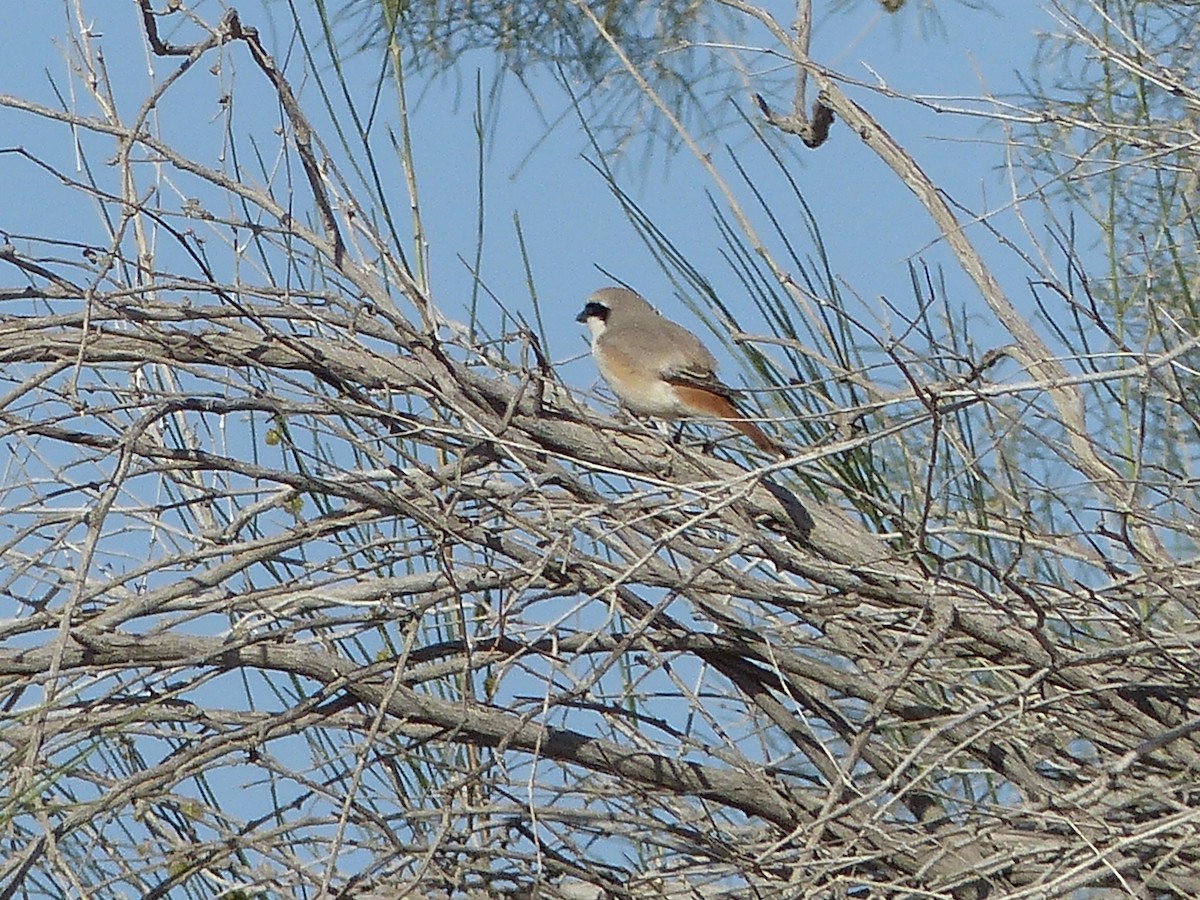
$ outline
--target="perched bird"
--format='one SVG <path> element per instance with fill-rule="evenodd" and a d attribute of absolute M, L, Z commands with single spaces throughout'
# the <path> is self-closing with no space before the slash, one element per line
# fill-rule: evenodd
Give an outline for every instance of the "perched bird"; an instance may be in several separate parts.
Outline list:
<path fill-rule="evenodd" d="M 576 320 L 587 325 L 591 336 L 591 352 L 604 380 L 625 406 L 635 413 L 667 419 L 691 417 L 716 418 L 727 422 L 762 450 L 783 457 L 784 451 L 734 405 L 735 391 L 716 378 L 716 360 L 697 337 L 683 327 L 661 316 L 643 297 L 628 289 L 609 287 L 591 293 Z"/>

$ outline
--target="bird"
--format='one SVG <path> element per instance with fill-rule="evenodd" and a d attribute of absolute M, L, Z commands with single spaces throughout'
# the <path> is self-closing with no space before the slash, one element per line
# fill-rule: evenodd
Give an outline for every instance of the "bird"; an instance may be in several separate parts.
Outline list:
<path fill-rule="evenodd" d="M 698 337 L 683 327 L 662 316 L 647 300 L 632 290 L 608 286 L 589 295 L 575 320 L 586 325 L 591 335 L 591 352 L 602 377 L 624 406 L 635 413 L 664 419 L 715 418 L 726 422 L 753 442 L 760 450 L 783 458 L 786 452 L 735 406 L 736 392 L 717 378 L 717 362 Z"/>

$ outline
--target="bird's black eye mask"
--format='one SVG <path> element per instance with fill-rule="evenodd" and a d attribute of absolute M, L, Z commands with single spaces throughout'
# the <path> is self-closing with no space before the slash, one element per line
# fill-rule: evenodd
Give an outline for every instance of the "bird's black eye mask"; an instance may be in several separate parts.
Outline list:
<path fill-rule="evenodd" d="M 597 302 L 588 302 L 581 313 L 576 317 L 576 321 L 582 323 L 592 318 L 597 318 L 603 322 L 607 322 L 610 312 L 609 307 Z"/>

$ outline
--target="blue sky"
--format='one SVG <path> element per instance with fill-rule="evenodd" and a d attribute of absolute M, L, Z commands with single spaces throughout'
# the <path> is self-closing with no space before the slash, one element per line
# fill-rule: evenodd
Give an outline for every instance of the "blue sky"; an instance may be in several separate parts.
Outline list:
<path fill-rule="evenodd" d="M 668 314 L 699 330 L 584 155 L 594 156 L 570 115 L 529 153 L 545 129 L 529 95 L 510 79 L 487 151 L 485 176 L 486 234 L 480 275 L 509 308 L 529 315 L 529 300 L 513 219 L 519 217 L 553 352 L 560 361 L 586 349 L 574 316 L 586 294 L 606 282 L 595 267 L 607 269 L 643 292 Z M 812 49 L 817 59 L 851 77 L 873 82 L 877 77 L 897 92 L 948 98 L 947 105 L 963 106 L 966 98 L 1016 90 L 1015 72 L 1030 63 L 1037 33 L 1055 25 L 1035 4 L 1006 4 L 1002 15 L 947 1 L 936 4 L 942 29 L 932 29 L 919 1 L 892 17 L 866 1 L 834 13 L 818 14 Z M 791 169 L 818 221 L 834 269 L 863 304 L 863 316 L 889 316 L 877 299 L 882 293 L 902 307 L 913 302 L 907 263 L 918 258 L 938 266 L 948 261 L 925 212 L 871 151 L 839 123 L 824 148 L 795 153 Z M 437 303 L 450 318 L 463 318 L 473 279 L 461 259 L 473 261 L 476 229 L 476 141 L 473 120 L 475 70 L 491 63 L 483 53 L 472 55 L 458 73 L 425 82 L 410 75 L 411 127 Z M 1007 201 L 1000 134 L 982 119 L 935 114 L 914 104 L 859 89 L 852 92 L 951 196 L 977 210 L 1001 207 Z M 618 170 L 625 188 L 714 284 L 725 302 L 737 308 L 739 285 L 718 255 L 719 239 L 706 194 L 713 186 L 686 151 L 667 157 L 660 146 L 645 172 L 629 157 Z M 62 91 L 69 83 L 62 48 L 65 14 L 62 4 L 12 4 L 0 59 L 0 90 L 55 106 L 52 78 Z M 39 203 L 47 183 L 26 164 L 10 156 L 0 161 L 6 196 L 0 229 L 84 239 L 100 235 L 94 210 Z M 148 60 L 132 3 L 90 4 L 106 61 L 130 113 L 146 91 Z M 192 88 L 184 82 L 161 113 L 197 157 L 215 159 L 224 147 L 208 75 L 193 72 L 197 108 L 180 108 L 179 95 Z M 6 111 L 0 114 L 5 145 L 26 145 L 73 172 L 75 156 L 64 131 Z M 235 58 L 230 71 L 216 75 L 237 87 L 237 122 L 267 128 L 279 115 L 244 59 Z M 258 25 L 279 61 L 289 57 L 288 13 L 282 3 L 238 3 L 244 23 Z M 400 221 L 406 222 L 402 175 L 379 128 L 376 146 Z M 533 72 L 529 81 L 545 114 L 558 116 L 568 102 L 550 74 Z M 1009 263 L 986 236 L 980 240 L 1003 284 L 1020 297 L 1027 272 Z M 374 53 L 363 53 L 349 60 L 350 80 L 369 98 L 380 67 Z M 324 117 L 314 85 L 294 63 L 288 68 L 305 109 L 319 125 Z M 705 147 L 728 174 L 725 140 L 746 152 L 745 135 L 730 129 Z M 971 310 L 973 289 L 949 262 L 946 273 L 954 304 Z M 813 250 L 798 212 L 785 206 L 781 212 L 802 252 Z M 567 383 L 584 387 L 595 377 L 588 360 L 562 368 Z M 160 76 L 174 68 L 173 60 L 152 62 Z M 215 3 L 196 6 L 214 20 L 220 15 Z M 777 15 L 787 22 L 789 5 L 776 3 Z"/>

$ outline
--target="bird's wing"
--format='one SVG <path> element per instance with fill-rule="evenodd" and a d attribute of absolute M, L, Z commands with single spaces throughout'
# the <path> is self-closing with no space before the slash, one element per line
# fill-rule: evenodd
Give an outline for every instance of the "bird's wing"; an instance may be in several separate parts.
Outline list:
<path fill-rule="evenodd" d="M 647 377 L 657 377 L 671 384 L 698 388 L 733 400 L 739 393 L 718 379 L 716 372 L 716 361 L 698 338 L 681 326 L 655 315 L 650 321 L 628 320 L 605 331 L 599 339 L 603 344 L 605 353 L 613 363 L 632 371 L 642 372 Z"/>
<path fill-rule="evenodd" d="M 717 378 L 715 372 L 710 369 L 702 369 L 682 367 L 667 369 L 661 372 L 661 377 L 670 384 L 687 387 L 693 387 L 708 391 L 731 400 L 735 400 L 740 396 L 740 392 L 732 388 Z"/>

